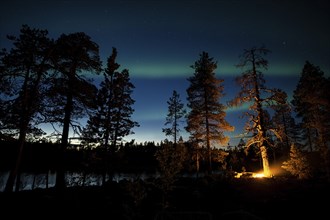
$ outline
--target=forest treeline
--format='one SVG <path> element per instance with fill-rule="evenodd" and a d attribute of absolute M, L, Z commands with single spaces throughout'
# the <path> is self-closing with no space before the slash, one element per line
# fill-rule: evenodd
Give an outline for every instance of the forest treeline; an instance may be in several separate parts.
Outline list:
<path fill-rule="evenodd" d="M 14 46 L 9 50 L 2 49 L 0 56 L 0 132 L 2 157 L 1 168 L 11 170 L 4 190 L 9 192 L 20 189 L 20 173 L 30 169 L 36 172 L 45 172 L 48 168 L 56 172 L 56 189 L 61 190 L 66 187 L 65 173 L 69 170 L 83 169 L 85 173 L 94 172 L 103 174 L 103 183 L 116 172 L 144 170 L 161 173 L 163 190 L 171 190 L 171 186 L 182 172 L 205 172 L 211 175 L 213 171 L 221 171 L 229 174 L 234 172 L 262 170 L 266 177 L 272 177 L 274 173 L 273 166 L 279 166 L 293 176 L 300 179 L 317 178 L 330 179 L 329 144 L 329 79 L 319 67 L 308 61 L 303 65 L 300 79 L 293 93 L 293 99 L 290 103 L 286 93 L 279 88 L 268 88 L 262 72 L 269 67 L 266 57 L 270 50 L 263 46 L 244 49 L 237 66 L 242 69 L 242 74 L 236 78 L 238 89 L 237 96 L 227 103 L 223 103 L 224 91 L 223 80 L 214 74 L 218 63 L 204 50 L 191 67 L 193 72 L 187 89 L 187 106 L 183 105 L 179 95 L 175 89 L 167 102 L 168 108 L 163 131 L 169 138 L 158 144 L 151 142 L 140 144 L 132 142 L 124 143 L 124 137 L 133 133 L 133 128 L 139 126 L 138 122 L 132 120 L 134 100 L 131 96 L 135 88 L 128 69 L 120 69 L 120 64 L 116 63 L 117 49 L 113 48 L 104 66 L 99 56 L 99 47 L 89 36 L 82 32 L 63 34 L 57 39 L 50 39 L 47 31 L 23 25 L 18 36 L 7 36 Z M 250 137 L 246 140 L 242 139 L 239 145 L 227 151 L 214 147 L 228 143 L 229 139 L 224 133 L 236 129 L 226 121 L 226 108 L 246 104 L 250 106 L 244 114 L 246 122 L 245 131 Z M 45 134 L 40 127 L 43 123 L 54 127 L 52 135 L 57 140 L 54 144 L 43 138 Z M 79 147 L 70 145 L 69 129 L 82 138 Z M 183 128 L 190 134 L 189 140 L 183 141 L 179 134 Z M 93 76 L 103 74 L 103 79 L 98 86 L 93 81 Z M 78 120 L 84 117 L 89 118 L 85 126 L 81 125 Z M 182 121 L 186 121 L 186 127 L 182 127 Z"/>

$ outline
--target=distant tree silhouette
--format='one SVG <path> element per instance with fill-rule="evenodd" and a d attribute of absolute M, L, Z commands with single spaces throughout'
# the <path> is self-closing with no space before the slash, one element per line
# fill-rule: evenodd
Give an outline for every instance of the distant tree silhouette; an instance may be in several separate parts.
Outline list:
<path fill-rule="evenodd" d="M 168 136 L 173 136 L 174 145 L 176 145 L 180 130 L 180 119 L 181 119 L 186 116 L 186 110 L 184 109 L 184 105 L 181 100 L 179 95 L 175 89 L 172 94 L 172 97 L 167 101 L 168 107 L 168 113 L 166 119 L 165 126 L 170 124 L 170 128 L 163 128 L 163 132 Z"/>
<path fill-rule="evenodd" d="M 242 137 L 239 141 L 238 145 L 237 146 L 238 149 L 241 149 L 245 147 L 246 143 L 243 139 Z"/>
<path fill-rule="evenodd" d="M 67 34 L 69 35 L 63 34 L 55 41 L 55 51 L 53 57 L 53 64 L 56 71 L 51 79 L 52 86 L 49 90 L 48 113 L 47 117 L 49 118 L 50 122 L 60 123 L 63 127 L 61 141 L 61 146 L 59 150 L 58 164 L 56 176 L 56 182 L 55 187 L 60 190 L 65 187 L 65 179 L 63 163 L 64 155 L 68 145 L 68 141 L 70 125 L 74 126 L 74 120 L 81 118 L 87 114 L 86 110 L 92 109 L 97 90 L 97 88 L 92 84 L 91 79 L 85 78 L 86 72 L 97 74 L 101 71 L 101 62 L 99 56 L 99 46 L 91 40 L 89 36 L 82 32 L 76 32 L 78 33 Z M 80 127 L 73 127 L 74 132 L 78 132 L 75 129 Z"/>
<path fill-rule="evenodd" d="M 272 145 L 267 134 L 270 130 L 266 128 L 269 124 L 266 119 L 265 110 L 263 106 L 268 105 L 274 106 L 277 103 L 283 103 L 285 97 L 281 90 L 275 89 L 269 89 L 265 87 L 265 80 L 260 69 L 268 69 L 268 61 L 263 57 L 271 51 L 264 47 L 254 47 L 250 49 L 245 49 L 241 57 L 241 62 L 236 66 L 242 68 L 248 68 L 240 76 L 236 77 L 236 81 L 241 87 L 241 89 L 237 96 L 230 102 L 230 106 L 239 106 L 245 103 L 250 103 L 249 111 L 245 113 L 250 118 L 245 127 L 246 131 L 253 133 L 253 137 L 248 140 L 246 144 L 246 148 L 252 145 L 257 145 L 260 150 L 264 174 L 266 176 L 271 176 L 269 164 L 269 156 L 267 150 L 267 146 Z"/>
<path fill-rule="evenodd" d="M 188 78 L 190 85 L 187 90 L 188 107 L 190 108 L 190 112 L 188 112 L 186 130 L 190 133 L 193 140 L 196 140 L 199 146 L 207 149 L 208 172 L 212 169 L 211 165 L 212 161 L 211 154 L 211 144 L 213 143 L 225 145 L 230 139 L 224 135 L 224 131 L 232 131 L 233 128 L 225 119 L 226 114 L 224 105 L 220 103 L 220 100 L 224 95 L 223 79 L 217 79 L 214 72 L 217 67 L 217 63 L 211 58 L 207 52 L 202 52 L 199 59 L 191 66 L 195 71 L 193 76 Z"/>
<path fill-rule="evenodd" d="M 139 124 L 131 119 L 134 110 L 132 106 L 136 101 L 132 99 L 131 95 L 135 87 L 130 81 L 129 72 L 126 68 L 120 72 L 116 70 L 121 66 L 116 62 L 117 52 L 116 48 L 113 48 L 112 54 L 107 61 L 107 67 L 104 72 L 104 80 L 101 82 L 97 97 L 96 110 L 93 114 L 91 114 L 84 130 L 84 135 L 89 142 L 99 143 L 106 151 L 106 155 L 110 154 L 110 158 L 115 159 L 113 156 L 117 150 L 119 142 L 126 136 L 134 133 L 131 128 L 139 126 Z"/>
<path fill-rule="evenodd" d="M 302 119 L 302 125 L 307 131 L 307 139 L 311 150 L 318 150 L 322 156 L 324 164 L 321 166 L 325 168 L 329 181 L 330 179 L 330 161 L 329 157 L 330 125 L 330 104 L 329 100 L 330 94 L 329 89 L 330 83 L 330 79 L 324 77 L 324 72 L 319 67 L 314 65 L 308 61 L 306 61 L 302 71 L 300 79 L 296 88 L 294 91 L 292 103 L 297 116 Z"/>
<path fill-rule="evenodd" d="M 43 96 L 45 81 L 50 68 L 49 63 L 53 42 L 48 37 L 48 31 L 39 29 L 31 28 L 27 25 L 23 25 L 20 31 L 20 37 L 8 36 L 9 40 L 13 41 L 14 48 L 11 49 L 9 53 L 4 50 L 1 59 L 1 70 L 0 74 L 1 84 L 1 119 L 1 133 L 9 136 L 18 137 L 19 147 L 16 162 L 10 172 L 5 189 L 8 193 L 13 190 L 13 186 L 16 178 L 16 191 L 19 191 L 20 181 L 20 177 L 19 172 L 22 159 L 24 144 L 29 135 L 36 137 L 40 136 L 45 133 L 40 129 L 36 127 L 39 121 L 39 117 L 43 109 L 41 103 Z"/>

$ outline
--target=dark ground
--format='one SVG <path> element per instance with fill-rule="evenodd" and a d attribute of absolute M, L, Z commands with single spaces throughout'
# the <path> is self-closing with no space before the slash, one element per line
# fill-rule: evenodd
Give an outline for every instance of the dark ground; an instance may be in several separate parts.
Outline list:
<path fill-rule="evenodd" d="M 330 219 L 330 185 L 324 181 L 301 181 L 290 179 L 279 179 L 275 178 L 267 179 L 246 178 L 225 180 L 212 177 L 206 177 L 197 179 L 185 178 L 178 181 L 174 190 L 167 194 L 168 208 L 162 208 L 162 193 L 155 185 L 154 180 L 146 181 L 110 183 L 103 187 L 98 186 L 90 187 L 76 187 L 68 188 L 59 194 L 54 188 L 46 189 L 38 189 L 31 191 L 22 191 L 14 193 L 0 193 L 0 213 L 9 218 L 21 217 L 39 219 L 57 218 L 66 219 L 72 218 L 77 219 L 111 219 L 172 220 L 190 220 L 261 219 L 265 220 L 294 219 Z"/>

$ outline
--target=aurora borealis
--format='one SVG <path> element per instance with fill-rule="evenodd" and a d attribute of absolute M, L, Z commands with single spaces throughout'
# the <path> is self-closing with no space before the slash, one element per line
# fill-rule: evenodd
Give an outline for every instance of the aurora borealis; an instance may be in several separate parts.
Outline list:
<path fill-rule="evenodd" d="M 166 138 L 162 132 L 167 111 L 167 101 L 173 90 L 177 90 L 183 102 L 186 102 L 187 77 L 192 75 L 194 70 L 190 68 L 199 57 L 199 53 L 205 51 L 218 62 L 217 76 L 224 79 L 225 93 L 224 102 L 232 98 L 240 89 L 234 82 L 235 77 L 243 71 L 235 67 L 243 50 L 255 46 L 264 45 L 273 52 L 266 57 L 269 62 L 269 69 L 265 71 L 266 85 L 283 89 L 291 96 L 306 60 L 320 67 L 328 78 L 330 73 L 330 3 L 325 0 L 291 0 L 287 1 L 257 0 L 202 0 L 180 1 L 170 0 L 164 1 L 140 0 L 106 1 L 102 0 L 86 1 L 53 1 L 29 0 L 25 1 L 13 0 L 5 0 L 0 2 L 0 48 L 11 48 L 6 34 L 18 35 L 22 23 L 34 28 L 47 29 L 50 37 L 57 38 L 61 33 L 85 32 L 100 46 L 100 57 L 105 62 L 114 46 L 118 51 L 118 61 L 122 68 L 128 68 L 135 89 L 132 95 L 136 102 L 133 118 L 140 123 L 140 128 L 134 128 L 135 135 L 129 136 L 126 140 L 134 139 L 138 141 L 153 141 L 157 142 Z M 241 134 L 244 120 L 239 118 L 242 109 L 227 109 L 227 121 L 237 128 L 230 136 Z M 232 143 L 236 143 L 236 139 L 232 137 Z M 184 139 L 188 138 L 183 133 Z"/>

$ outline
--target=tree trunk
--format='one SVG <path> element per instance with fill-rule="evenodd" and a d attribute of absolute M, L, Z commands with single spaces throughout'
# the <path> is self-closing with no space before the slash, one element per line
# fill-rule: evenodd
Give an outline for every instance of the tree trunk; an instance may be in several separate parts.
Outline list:
<path fill-rule="evenodd" d="M 33 179 L 31 189 L 34 190 L 35 186 L 35 184 L 37 175 L 34 171 L 33 175 Z"/>
<path fill-rule="evenodd" d="M 34 100 L 38 94 L 38 89 L 43 73 L 43 69 L 42 67 L 45 61 L 45 57 L 41 64 L 41 66 L 37 73 L 37 77 L 34 85 L 31 90 L 28 90 L 28 81 L 30 77 L 30 69 L 28 68 L 25 74 L 25 79 L 23 84 L 22 89 L 24 93 L 22 106 L 20 118 L 20 122 L 18 143 L 19 147 L 16 161 L 15 166 L 11 171 L 8 178 L 4 192 L 12 192 L 14 184 L 16 179 L 15 191 L 19 191 L 20 185 L 20 167 L 23 155 L 24 146 L 29 123 L 31 119 Z"/>
<path fill-rule="evenodd" d="M 197 177 L 199 173 L 199 153 L 197 149 L 196 154 L 196 167 Z"/>
<path fill-rule="evenodd" d="M 10 172 L 5 188 L 4 192 L 12 192 L 13 190 L 14 184 L 19 172 L 20 166 L 22 159 L 24 146 L 26 133 L 26 130 L 20 132 L 19 143 L 18 155 L 16 161 L 15 166 Z M 18 180 L 16 185 L 16 191 L 17 189 L 17 185 L 18 184 L 19 187 L 19 182 Z"/>
<path fill-rule="evenodd" d="M 259 147 L 261 154 L 262 161 L 264 174 L 265 177 L 270 177 L 271 175 L 268 158 L 267 149 L 265 145 L 264 147 L 264 142 L 267 138 L 266 137 L 265 129 L 264 125 L 265 125 L 263 112 L 261 100 L 260 95 L 259 86 L 257 76 L 256 63 L 254 53 L 252 55 L 253 75 L 254 83 L 255 97 L 254 97 L 256 105 L 257 117 L 257 125 L 256 127 L 259 135 L 259 139 L 260 143 L 259 142 Z"/>
<path fill-rule="evenodd" d="M 57 166 L 56 179 L 55 188 L 60 191 L 64 189 L 66 187 L 65 180 L 65 168 L 63 163 L 65 158 L 64 155 L 68 145 L 69 129 L 70 125 L 72 108 L 73 104 L 73 98 L 71 92 L 70 90 L 69 93 L 67 97 L 67 102 L 65 108 L 64 107 L 65 113 L 63 126 L 63 130 L 60 148 L 58 151 Z"/>
<path fill-rule="evenodd" d="M 314 151 L 313 150 L 313 146 L 312 142 L 311 138 L 312 140 L 311 136 L 311 132 L 310 128 L 307 128 L 308 143 L 310 148 L 310 152 Z"/>
<path fill-rule="evenodd" d="M 49 169 L 48 172 L 47 171 L 45 178 L 47 179 L 45 180 L 46 182 L 45 188 L 48 189 L 49 183 Z"/>
<path fill-rule="evenodd" d="M 271 175 L 269 163 L 267 152 L 267 150 L 265 146 L 261 146 L 260 148 L 262 161 L 263 165 L 263 170 L 265 178 L 266 177 L 271 177 Z"/>

